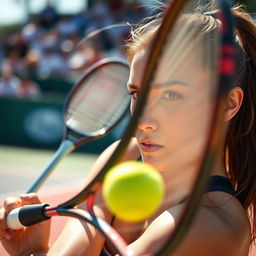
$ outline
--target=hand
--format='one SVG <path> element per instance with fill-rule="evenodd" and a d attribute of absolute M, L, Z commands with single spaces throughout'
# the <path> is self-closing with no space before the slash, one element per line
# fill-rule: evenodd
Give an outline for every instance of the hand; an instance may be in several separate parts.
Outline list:
<path fill-rule="evenodd" d="M 9 254 L 14 256 L 21 255 L 30 255 L 30 253 L 34 253 L 47 252 L 49 248 L 48 241 L 49 243 L 50 227 L 50 220 L 44 222 L 27 227 L 20 230 L 12 230 L 7 227 L 6 218 L 7 214 L 13 209 L 25 205 L 37 204 L 41 203 L 39 199 L 35 193 L 30 194 L 22 195 L 18 198 L 7 198 L 4 202 L 4 206 L 0 210 L 0 239 L 4 247 Z"/>

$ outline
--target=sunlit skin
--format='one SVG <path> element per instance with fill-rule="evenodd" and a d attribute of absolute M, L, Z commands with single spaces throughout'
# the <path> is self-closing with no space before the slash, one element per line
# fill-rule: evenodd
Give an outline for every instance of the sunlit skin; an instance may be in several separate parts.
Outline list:
<path fill-rule="evenodd" d="M 165 62 L 168 60 L 164 57 L 161 64 L 161 71 L 152 84 L 153 88 L 150 93 L 143 115 L 139 122 L 136 132 L 136 137 L 141 154 L 144 161 L 152 165 L 161 172 L 168 184 L 168 189 L 167 193 L 169 197 L 174 204 L 180 201 L 188 194 L 196 174 L 201 159 L 203 147 L 208 133 L 209 118 L 211 117 L 210 106 L 210 98 L 209 87 L 207 84 L 207 72 L 200 72 L 195 59 L 185 63 L 184 69 L 173 72 L 171 67 L 166 67 Z M 147 60 L 147 50 L 141 50 L 135 55 L 131 64 L 131 71 L 128 83 L 128 90 L 131 95 L 131 111 L 132 113 L 140 94 L 141 88 L 142 72 Z"/>
<path fill-rule="evenodd" d="M 96 215 L 106 221 L 123 236 L 129 245 L 129 249 L 136 252 L 132 255 L 140 255 L 150 252 L 155 251 L 157 247 L 161 247 L 174 229 L 185 204 L 179 204 L 182 199 L 187 196 L 190 191 L 190 185 L 195 175 L 200 150 L 194 150 L 201 147 L 199 138 L 204 139 L 203 132 L 206 128 L 207 120 L 206 115 L 208 111 L 206 107 L 209 97 L 209 93 L 203 90 L 205 83 L 204 76 L 200 77 L 201 83 L 193 83 L 188 72 L 182 75 L 172 80 L 177 82 L 160 89 L 153 89 L 149 98 L 150 103 L 146 108 L 143 116 L 139 123 L 136 133 L 136 140 L 132 140 L 129 150 L 120 161 L 135 160 L 139 158 L 138 146 L 144 161 L 150 163 L 156 167 L 163 176 L 167 186 L 165 199 L 168 199 L 151 218 L 139 223 L 126 223 L 113 216 L 106 208 L 100 192 L 97 196 L 94 208 Z M 177 256 L 198 255 L 220 255 L 231 256 L 235 255 L 244 256 L 249 244 L 249 224 L 241 206 L 235 198 L 223 192 L 213 192 L 205 195 L 197 218 L 190 232 L 186 237 L 184 242 L 173 255 Z M 19 252 L 26 248 L 28 252 L 18 255 L 27 255 L 34 254 L 36 248 L 41 255 L 77 255 L 78 251 L 82 255 L 99 256 L 104 245 L 111 253 L 115 253 L 110 244 L 88 223 L 82 223 L 71 217 L 65 228 L 55 243 L 48 249 L 48 236 L 41 232 L 49 228 L 49 222 L 45 229 L 40 228 L 41 235 L 40 244 L 43 248 L 38 247 L 36 241 L 31 245 L 22 241 L 22 243 L 17 242 L 13 244 L 14 239 L 4 241 L 6 247 L 10 247 L 12 251 Z M 131 112 L 133 111 L 136 98 L 140 93 L 143 66 L 146 62 L 147 52 L 141 50 L 135 56 L 131 64 L 131 72 L 128 85 L 128 89 L 132 96 Z M 235 89 L 230 94 L 228 101 L 230 105 L 227 112 L 226 120 L 231 119 L 240 107 L 242 96 L 241 90 Z M 90 173 L 89 178 L 100 171 L 112 154 L 119 142 L 117 142 L 100 155 Z M 226 175 L 224 165 L 221 157 L 213 169 L 212 174 Z M 6 225 L 4 217 L 4 211 L 0 212 L 0 235 L 6 235 Z M 6 199 L 7 211 L 15 207 L 13 199 Z M 23 200 L 22 204 L 31 204 L 38 200 L 35 196 L 29 200 Z M 29 242 L 33 241 L 28 234 L 22 233 Z M 152 148 L 142 143 L 160 145 Z M 162 84 L 162 80 L 156 80 L 153 85 Z M 196 95 L 192 93 L 199 90 L 203 93 Z M 206 254 L 200 254 L 202 249 L 207 250 Z M 239 241 L 236 245 L 232 241 Z M 17 241 L 20 236 L 16 234 Z M 195 100 L 189 102 L 190 98 Z M 85 207 L 84 202 L 81 207 Z"/>
<path fill-rule="evenodd" d="M 136 140 L 132 140 L 131 144 L 128 148 L 128 152 L 123 157 L 121 161 L 134 160 L 139 158 L 138 146 L 144 161 L 150 163 L 158 169 L 163 176 L 167 186 L 164 205 L 149 219 L 139 223 L 127 223 L 116 218 L 107 210 L 101 197 L 101 193 L 98 193 L 94 210 L 98 217 L 102 218 L 121 234 L 128 244 L 130 249 L 140 255 L 156 249 L 162 245 L 174 229 L 185 204 L 179 204 L 182 199 L 187 196 L 190 191 L 190 185 L 197 169 L 200 154 L 201 142 L 205 137 L 201 136 L 206 129 L 208 111 L 206 107 L 209 102 L 209 92 L 203 90 L 205 86 L 205 72 L 200 78 L 201 83 L 196 83 L 189 79 L 189 72 L 182 76 L 177 72 L 173 83 L 160 89 L 154 88 L 151 93 L 149 99 L 150 104 L 146 106 L 144 114 L 139 123 L 136 133 Z M 238 240 L 243 242 L 245 252 L 248 247 L 249 235 L 249 226 L 239 203 L 231 196 L 222 192 L 213 192 L 204 196 L 199 215 L 191 231 L 175 256 L 191 255 L 192 250 L 196 251 L 194 255 L 198 255 L 196 248 L 201 248 L 204 239 L 204 248 L 212 255 L 228 255 L 225 253 L 233 247 L 231 236 Z M 65 255 L 76 255 L 78 250 L 84 255 L 99 255 L 104 245 L 110 252 L 115 253 L 95 228 L 86 223 L 82 223 L 75 219 L 70 219 L 64 230 L 56 242 L 51 247 L 49 251 L 46 245 L 43 249 L 48 253 L 41 255 L 57 255 L 61 252 Z M 131 72 L 128 85 L 128 89 L 132 96 L 131 112 L 132 111 L 141 87 L 141 73 L 146 62 L 147 52 L 141 50 L 135 56 L 131 64 Z M 228 100 L 230 104 L 226 119 L 227 121 L 234 116 L 240 105 L 242 96 L 238 89 L 234 89 Z M 117 142 L 107 149 L 98 159 L 91 171 L 91 177 L 101 169 L 112 154 L 119 142 Z M 226 175 L 222 158 L 216 164 L 212 174 Z M 21 250 L 25 246 L 18 244 L 12 245 L 12 241 L 5 240 L 13 250 Z M 10 209 L 14 207 L 9 198 L 6 203 Z M 155 79 L 154 86 L 161 84 L 163 80 Z M 3 216 L 0 228 L 6 228 Z M 142 144 L 159 144 L 151 150 L 151 146 Z M 41 239 L 47 245 L 47 235 Z M 232 216 L 234 221 L 230 224 L 228 216 Z M 27 247 L 32 250 L 27 252 L 33 252 L 33 246 Z M 201 94 L 193 94 L 201 90 Z M 231 251 L 229 255 L 237 255 Z M 223 206 L 216 208 L 216 204 Z M 226 254 L 219 254 L 220 250 Z M 225 239 L 228 242 L 222 243 Z M 85 207 L 84 203 L 81 207 Z"/>

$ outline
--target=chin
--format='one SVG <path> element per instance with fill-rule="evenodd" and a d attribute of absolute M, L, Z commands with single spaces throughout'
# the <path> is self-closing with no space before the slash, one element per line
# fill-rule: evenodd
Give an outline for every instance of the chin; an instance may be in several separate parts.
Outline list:
<path fill-rule="evenodd" d="M 160 172 L 164 172 L 168 170 L 168 168 L 166 168 L 161 164 L 162 162 L 161 160 L 157 160 L 151 156 L 144 156 L 146 155 L 142 156 L 143 162 L 144 162 L 150 165 L 156 169 L 156 170 Z"/>

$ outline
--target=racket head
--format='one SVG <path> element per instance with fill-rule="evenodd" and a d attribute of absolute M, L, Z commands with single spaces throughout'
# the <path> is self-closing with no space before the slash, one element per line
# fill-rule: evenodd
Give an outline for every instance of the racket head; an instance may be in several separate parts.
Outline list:
<path fill-rule="evenodd" d="M 32 191 L 44 182 L 45 184 L 40 193 L 44 199 L 49 194 L 48 191 L 56 195 L 46 201 L 50 204 L 58 204 L 64 200 L 58 195 L 63 188 L 69 183 L 70 192 L 68 192 L 66 197 L 71 197 L 79 192 L 84 186 L 84 180 L 96 159 L 96 155 L 89 153 L 84 157 L 84 168 L 81 168 L 82 164 L 76 163 L 76 159 L 81 162 L 81 158 L 78 154 L 71 159 L 61 163 L 60 159 L 85 143 L 98 139 L 109 134 L 116 128 L 121 130 L 123 127 L 117 127 L 119 124 L 127 122 L 130 98 L 127 92 L 127 82 L 129 74 L 129 66 L 124 60 L 115 58 L 107 58 L 96 63 L 90 68 L 73 88 L 67 98 L 64 107 L 63 117 L 65 126 L 65 131 L 62 143 L 53 158 L 55 166 L 51 162 L 37 180 L 32 187 Z M 92 149 L 90 152 L 104 150 L 104 145 L 107 146 L 114 140 L 110 134 L 109 137 L 97 144 L 91 145 Z M 52 172 L 57 163 L 58 169 Z M 48 177 L 51 172 L 51 178 Z M 55 159 L 59 160 L 56 163 Z"/>
<path fill-rule="evenodd" d="M 125 70 L 128 66 L 123 47 L 127 35 L 131 29 L 131 25 L 127 23 L 118 23 L 100 28 L 92 31 L 88 31 L 87 35 L 79 41 L 69 54 L 68 61 L 69 67 L 70 69 L 68 74 L 71 81 L 75 84 L 68 96 L 64 108 L 64 113 L 65 127 L 63 136 L 65 140 L 68 138 L 75 142 L 76 146 L 77 146 L 101 136 L 106 135 L 106 128 L 110 132 L 120 120 L 112 120 L 117 119 L 117 115 L 113 115 L 113 119 L 99 132 L 100 128 L 96 128 L 89 129 L 89 124 L 85 124 L 86 129 L 77 123 L 75 128 L 74 125 L 67 125 L 68 120 L 67 119 L 67 115 L 70 119 L 70 113 L 68 114 L 68 108 L 74 105 L 74 98 L 83 90 L 81 90 L 84 86 L 82 84 L 86 83 L 87 89 L 92 86 L 92 77 L 101 77 L 99 69 L 105 69 L 107 72 L 107 65 L 111 70 L 110 66 L 116 67 L 124 77 L 120 83 L 124 85 L 128 76 Z M 104 79 L 105 88 L 110 87 L 110 83 L 106 83 L 107 79 Z M 125 95 L 124 98 L 124 107 L 127 101 Z M 90 99 L 89 95 L 85 97 L 88 101 Z M 124 108 L 120 108 L 120 116 L 122 116 L 121 112 Z M 83 121 L 89 121 L 89 117 Z M 96 122 L 90 122 L 93 126 Z M 114 85 L 117 81 L 112 80 Z M 110 71 L 108 75 L 106 74 L 110 79 Z M 113 79 L 118 79 L 118 74 L 117 76 Z M 91 98 L 94 93 L 90 93 Z M 114 95 L 113 96 L 113 100 L 115 100 Z M 80 121 L 83 119 L 81 116 Z M 95 90 L 99 87 L 95 87 Z M 99 134 L 101 131 L 102 135 Z"/>
<path fill-rule="evenodd" d="M 160 22 L 152 29 L 156 31 L 150 44 L 142 41 L 143 48 L 137 47 L 141 51 L 132 56 L 131 73 L 128 85 L 131 93 L 135 95 L 131 107 L 134 120 L 138 117 L 136 135 L 143 161 L 153 165 L 164 177 L 166 195 L 162 205 L 154 217 L 160 220 L 168 215 L 166 226 L 170 226 L 170 221 L 176 228 L 172 230 L 161 229 L 162 235 L 158 243 L 148 245 L 149 250 L 142 253 L 152 253 L 152 255 L 169 255 L 184 238 L 192 222 L 208 184 L 209 176 L 221 153 L 224 134 L 224 113 L 227 94 L 232 87 L 233 76 L 235 69 L 234 33 L 232 17 L 229 4 L 225 1 L 215 1 L 218 10 L 215 17 L 204 14 L 206 10 L 196 1 L 170 1 L 169 6 Z M 134 229 L 139 228 L 140 224 L 133 225 Z M 143 28 L 146 33 L 151 29 Z M 141 71 L 142 76 L 135 75 Z M 174 211 L 178 209 L 175 216 Z M 139 106 L 142 101 L 143 106 Z"/>
<path fill-rule="evenodd" d="M 129 74 L 129 66 L 124 60 L 120 59 L 108 58 L 109 59 L 104 59 L 96 63 L 91 67 L 87 71 L 77 84 L 73 88 L 67 98 L 64 108 L 64 120 L 66 127 L 65 138 L 79 138 L 75 140 L 76 146 L 83 144 L 86 141 L 101 137 L 112 131 L 115 126 L 121 121 L 128 112 L 130 100 L 129 96 L 127 94 L 126 86 Z"/>
<path fill-rule="evenodd" d="M 145 162 L 150 163 L 162 173 L 166 184 L 166 194 L 171 195 L 164 198 L 166 206 L 162 209 L 167 209 L 180 204 L 182 209 L 174 219 L 175 230 L 171 232 L 165 242 L 160 242 L 161 246 L 154 248 L 153 255 L 169 255 L 184 238 L 192 222 L 208 184 L 210 175 L 222 149 L 222 145 L 224 138 L 224 113 L 227 94 L 232 87 L 233 77 L 235 70 L 235 53 L 233 20 L 228 1 L 215 1 L 215 7 L 218 11 L 209 15 L 203 14 L 208 11 L 197 5 L 199 1 L 171 1 L 164 15 L 163 20 L 153 40 L 146 64 L 144 75 L 140 83 L 145 84 L 151 83 L 152 98 L 149 94 L 147 105 L 144 109 L 146 113 L 138 123 L 139 131 L 137 138 L 141 138 L 141 151 Z M 153 129 L 157 134 L 159 124 L 166 124 L 167 129 L 160 131 L 167 136 L 160 136 L 154 141 L 153 132 L 149 133 L 145 129 Z M 160 120 L 161 112 L 151 114 L 162 105 L 162 117 L 169 115 L 169 124 Z M 157 157 L 158 152 L 165 151 L 160 147 L 172 145 L 161 158 Z M 166 107 L 158 98 L 157 90 L 159 90 L 159 97 L 172 102 Z M 171 85 L 172 89 L 161 90 Z M 163 144 L 158 145 L 157 140 Z M 165 99 L 163 93 L 167 93 Z"/>

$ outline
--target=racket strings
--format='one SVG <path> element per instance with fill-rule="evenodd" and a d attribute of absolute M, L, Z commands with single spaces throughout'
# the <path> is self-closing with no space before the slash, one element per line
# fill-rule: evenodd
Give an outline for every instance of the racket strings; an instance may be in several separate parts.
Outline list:
<path fill-rule="evenodd" d="M 163 72 L 164 80 L 168 81 L 169 77 L 175 76 L 176 73 L 180 74 L 180 69 L 184 75 L 184 68 L 188 73 L 190 68 L 186 62 L 193 57 L 200 56 L 200 51 L 203 55 L 202 50 L 203 48 L 200 36 L 198 36 L 198 30 L 185 26 L 177 25 L 175 30 L 169 37 L 168 41 L 166 45 L 169 49 L 165 51 L 163 58 L 164 60 L 168 60 L 168 65 L 164 70 L 169 72 Z M 190 76 L 194 77 L 198 74 L 190 74 Z M 197 61 L 200 61 L 200 58 L 197 58 Z M 189 63 L 192 64 L 197 64 L 195 63 Z"/>
<path fill-rule="evenodd" d="M 124 67 L 120 65 L 107 65 L 99 69 L 90 75 L 83 83 L 86 84 L 86 90 L 78 91 L 74 100 L 70 106 L 66 115 L 66 122 L 71 127 L 76 127 L 76 129 L 82 130 L 87 134 L 101 132 L 111 127 L 123 114 L 127 108 L 130 99 L 128 96 L 125 77 L 128 77 L 128 73 L 129 71 L 126 66 Z"/>
<path fill-rule="evenodd" d="M 96 112 L 97 115 L 97 111 L 102 112 L 103 110 L 107 110 L 106 106 L 111 106 L 115 103 L 109 104 L 109 100 L 113 99 L 114 101 L 121 93 L 125 94 L 126 89 L 119 86 L 124 82 L 117 81 L 116 82 L 111 84 L 111 81 L 108 80 L 108 77 L 103 78 L 102 76 L 101 81 L 101 83 L 105 80 L 108 84 L 105 89 L 101 85 L 97 83 L 89 84 L 87 85 L 86 96 L 81 94 L 81 98 L 79 94 L 78 94 L 77 98 L 80 97 L 81 99 L 77 100 L 75 99 L 73 104 L 71 104 L 70 110 L 72 110 L 72 112 L 76 112 L 79 109 L 88 108 L 92 112 Z M 88 83 L 91 82 L 90 80 Z M 83 99 L 88 99 L 86 100 Z"/>
<path fill-rule="evenodd" d="M 70 111 L 70 120 L 68 116 L 68 122 L 75 122 L 76 119 L 80 127 L 86 127 L 87 132 L 95 132 L 103 128 L 103 127 L 106 128 L 110 127 L 117 118 L 120 118 L 124 111 L 127 106 L 128 105 L 123 103 L 128 101 L 127 100 L 127 93 L 124 95 L 116 95 L 110 99 L 107 99 L 108 104 L 111 102 L 115 103 L 115 104 L 110 103 L 113 105 L 112 107 L 105 110 L 101 109 L 97 109 L 92 106 L 85 104 L 83 104 L 83 108 L 81 109 L 87 109 L 86 113 L 79 111 L 79 113 L 77 107 L 74 112 Z M 106 98 L 102 99 L 106 101 Z"/>
<path fill-rule="evenodd" d="M 112 105 L 110 109 L 104 109 L 103 106 L 106 107 L 104 103 L 102 107 L 96 106 L 100 109 L 96 108 L 90 104 L 84 104 L 80 105 L 79 110 L 78 107 L 74 108 L 71 107 L 69 110 L 69 113 L 68 113 L 70 116 L 75 115 L 79 118 L 80 117 L 88 117 L 88 119 L 90 119 L 95 122 L 98 121 L 98 117 L 102 117 L 107 116 L 107 117 L 113 114 L 114 111 L 113 111 L 118 105 L 120 103 L 125 99 L 125 97 L 121 97 L 121 94 L 120 97 L 116 98 L 112 97 L 111 99 L 106 99 L 108 100 L 112 100 L 118 103 Z M 84 113 L 84 109 L 88 110 L 87 111 L 87 113 Z"/>
<path fill-rule="evenodd" d="M 170 66 L 173 70 L 177 70 L 177 67 L 181 68 L 181 64 L 187 56 L 192 53 L 191 49 L 193 48 L 193 50 L 198 42 L 198 38 L 196 36 L 196 31 L 192 29 L 184 28 L 180 28 L 180 26 L 176 26 L 176 28 L 174 32 L 170 35 L 167 44 L 166 44 L 168 48 L 167 54 L 167 58 L 170 58 L 169 62 Z M 174 66 L 172 65 L 170 64 L 174 64 Z"/>

